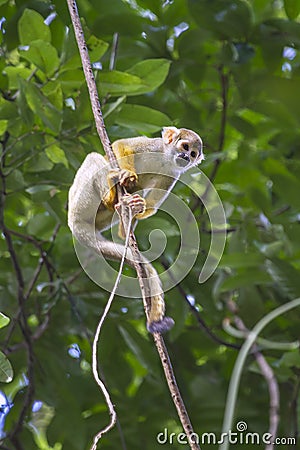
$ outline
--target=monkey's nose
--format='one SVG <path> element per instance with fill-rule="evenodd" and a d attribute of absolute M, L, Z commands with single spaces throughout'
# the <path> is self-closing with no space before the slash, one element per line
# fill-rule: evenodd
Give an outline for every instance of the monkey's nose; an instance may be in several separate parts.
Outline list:
<path fill-rule="evenodd" d="M 190 161 L 189 155 L 187 153 L 181 152 L 177 155 L 176 159 L 176 163 L 181 167 L 185 167 Z"/>

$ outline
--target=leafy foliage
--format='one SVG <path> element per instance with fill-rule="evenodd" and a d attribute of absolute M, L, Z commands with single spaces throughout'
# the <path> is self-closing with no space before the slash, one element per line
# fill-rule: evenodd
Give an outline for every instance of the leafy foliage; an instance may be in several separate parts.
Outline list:
<path fill-rule="evenodd" d="M 198 276 L 211 241 L 208 218 L 201 204 L 185 186 L 179 185 L 174 189 L 190 206 L 200 227 L 202 248 L 193 269 L 181 284 L 166 294 L 168 314 L 175 318 L 176 324 L 167 339 L 178 380 L 197 433 L 212 432 L 220 433 L 227 389 L 237 352 L 232 346 L 241 342 L 222 329 L 222 320 L 232 314 L 228 309 L 228 299 L 235 302 L 239 315 L 249 329 L 272 309 L 300 295 L 299 271 L 300 267 L 300 149 L 299 145 L 300 113 L 300 1 L 192 0 L 161 1 L 157 0 L 85 0 L 78 3 L 101 97 L 106 124 L 111 140 L 141 134 L 158 135 L 162 126 L 172 124 L 193 129 L 203 137 L 206 159 L 201 168 L 213 181 L 225 207 L 228 224 L 228 235 L 225 253 L 215 274 L 203 285 L 197 284 Z M 0 222 L 2 233 L 0 240 L 0 309 L 11 321 L 0 315 L 1 330 L 0 379 L 1 383 L 0 436 L 7 448 L 81 450 L 88 447 L 91 437 L 107 420 L 107 409 L 91 376 L 91 337 L 108 295 L 86 277 L 77 260 L 66 220 L 67 193 L 77 168 L 89 151 L 102 151 L 95 129 L 81 65 L 65 2 L 58 0 L 47 1 L 1 0 L 0 4 L 1 44 L 0 75 L 1 195 Z M 141 301 L 117 298 L 103 332 L 99 353 L 102 370 L 117 409 L 120 425 L 103 439 L 103 449 L 121 448 L 123 440 L 131 450 L 161 448 L 155 437 L 167 427 L 170 433 L 180 431 L 151 340 L 146 332 Z M 294 436 L 298 434 L 299 412 L 300 360 L 298 350 L 288 351 L 265 349 L 263 353 L 275 373 L 282 398 L 278 436 Z M 269 401 L 266 381 L 250 357 L 243 375 L 235 417 L 247 422 L 249 430 L 263 434 L 268 428 Z M 172 219 L 160 213 L 136 227 L 138 243 L 146 248 L 148 231 L 166 225 L 168 242 L 164 255 L 155 264 L 160 271 L 177 257 L 178 237 Z M 299 308 L 275 320 L 263 333 L 268 341 L 291 342 L 299 338 Z M 114 45 L 117 32 L 118 46 Z"/>

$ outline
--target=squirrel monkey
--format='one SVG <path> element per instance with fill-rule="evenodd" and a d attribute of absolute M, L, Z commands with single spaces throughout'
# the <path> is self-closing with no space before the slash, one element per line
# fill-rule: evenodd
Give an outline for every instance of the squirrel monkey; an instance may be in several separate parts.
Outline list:
<path fill-rule="evenodd" d="M 83 245 L 94 250 L 110 260 L 121 260 L 124 250 L 124 245 L 115 243 L 104 238 L 101 232 L 110 227 L 114 220 L 114 209 L 119 206 L 117 202 L 116 182 L 125 187 L 128 194 L 122 197 L 122 203 L 130 207 L 135 220 L 143 219 L 156 213 L 159 206 L 168 195 L 181 174 L 204 159 L 202 148 L 202 139 L 194 132 L 185 128 L 165 127 L 162 131 L 162 138 L 149 138 L 144 136 L 118 140 L 113 143 L 112 147 L 121 169 L 111 169 L 105 157 L 97 153 L 89 153 L 78 171 L 69 192 L 68 224 L 75 238 Z M 158 274 L 151 264 L 146 258 L 142 257 L 151 299 L 151 303 L 148 309 L 148 319 L 147 328 L 151 333 L 164 332 L 171 328 L 174 323 L 173 319 L 164 315 L 165 311 L 163 292 Z M 125 261 L 134 268 L 133 257 L 128 247 Z M 124 238 L 124 230 L 119 225 L 119 235 Z M 142 190 L 143 198 L 136 192 Z"/>

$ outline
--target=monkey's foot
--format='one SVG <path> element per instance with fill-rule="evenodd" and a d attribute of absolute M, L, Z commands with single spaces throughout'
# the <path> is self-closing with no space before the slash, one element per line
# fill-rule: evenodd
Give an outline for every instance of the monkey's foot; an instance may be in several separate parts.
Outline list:
<path fill-rule="evenodd" d="M 171 329 L 174 325 L 174 320 L 170 317 L 165 316 L 162 320 L 149 322 L 147 325 L 147 328 L 149 332 L 153 334 L 156 333 L 164 333 Z"/>
<path fill-rule="evenodd" d="M 133 218 L 137 215 L 144 212 L 146 209 L 146 202 L 144 198 L 143 198 L 138 194 L 124 194 L 121 198 L 119 203 L 115 204 L 115 208 L 119 215 L 120 215 L 120 211 L 123 205 L 124 206 L 129 207 L 131 211 L 132 217 Z M 119 225 L 119 229 L 118 233 L 121 238 L 125 239 L 126 234 L 123 225 L 122 220 L 120 220 Z"/>
<path fill-rule="evenodd" d="M 130 190 L 131 189 L 135 186 L 138 178 L 135 172 L 125 169 L 112 169 L 109 173 L 109 177 L 112 182 L 113 185 L 117 183 L 120 183 L 120 185 L 125 187 L 125 188 Z"/>
<path fill-rule="evenodd" d="M 130 208 L 132 213 L 133 217 L 137 215 L 137 214 L 141 214 L 145 212 L 146 208 L 146 203 L 145 199 L 138 194 L 132 194 L 134 195 L 128 194 L 126 194 L 122 196 L 121 200 L 122 204 Z M 116 205 L 116 209 L 118 206 L 120 205 Z"/>

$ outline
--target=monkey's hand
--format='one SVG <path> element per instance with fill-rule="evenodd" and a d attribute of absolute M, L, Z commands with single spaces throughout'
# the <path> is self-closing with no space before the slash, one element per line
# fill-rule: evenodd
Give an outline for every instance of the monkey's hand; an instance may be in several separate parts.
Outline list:
<path fill-rule="evenodd" d="M 124 194 L 121 199 L 119 203 L 115 206 L 116 210 L 120 210 L 121 206 L 126 206 L 130 208 L 131 210 L 132 217 L 133 219 L 136 215 L 141 214 L 145 211 L 146 207 L 146 203 L 145 199 L 138 194 Z M 119 236 L 123 239 L 125 239 L 126 234 L 123 225 L 120 220 L 119 231 Z"/>
<path fill-rule="evenodd" d="M 138 214 L 143 214 L 146 208 L 146 203 L 145 199 L 138 194 L 132 194 L 134 195 L 129 194 L 125 194 L 122 196 L 122 200 L 121 200 L 123 205 L 128 207 L 131 209 L 132 217 L 136 216 Z M 115 206 L 118 207 L 118 205 Z"/>
<path fill-rule="evenodd" d="M 107 176 L 107 180 L 109 188 L 108 192 L 104 195 L 102 201 L 104 205 L 107 209 L 113 210 L 116 205 L 117 201 L 117 197 L 116 184 L 119 183 L 127 189 L 130 190 L 135 187 L 138 178 L 135 172 L 125 169 L 113 169 L 109 171 Z"/>
<path fill-rule="evenodd" d="M 125 187 L 125 188 L 130 190 L 130 189 L 134 188 L 137 182 L 138 178 L 137 174 L 133 171 L 126 169 L 113 169 L 109 172 L 108 176 L 109 180 L 109 184 L 112 188 L 116 183 L 120 183 L 120 185 Z"/>

